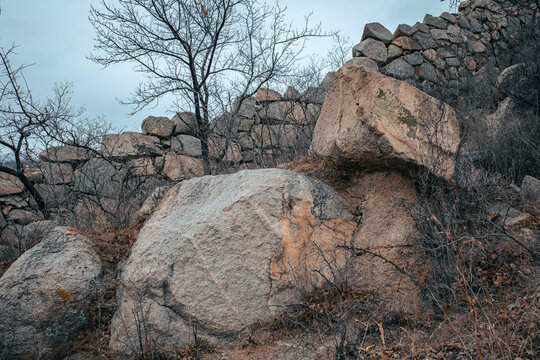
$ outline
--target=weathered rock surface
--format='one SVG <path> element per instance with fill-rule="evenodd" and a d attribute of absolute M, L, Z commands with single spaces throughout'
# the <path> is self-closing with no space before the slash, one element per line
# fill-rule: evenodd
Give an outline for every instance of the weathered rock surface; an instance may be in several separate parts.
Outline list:
<path fill-rule="evenodd" d="M 370 38 L 381 41 L 388 45 L 392 39 L 392 33 L 382 25 L 376 22 L 374 23 L 369 23 L 365 25 L 361 41 Z"/>
<path fill-rule="evenodd" d="M 79 169 L 76 171 L 74 184 L 75 191 L 87 194 L 107 196 L 115 196 L 119 192 L 127 174 L 127 170 L 121 163 L 111 162 L 100 158 L 96 158 L 89 161 Z"/>
<path fill-rule="evenodd" d="M 174 134 L 180 134 L 191 135 L 196 136 L 198 131 L 198 127 L 195 113 L 187 112 L 180 112 L 175 115 L 172 119 L 175 125 Z"/>
<path fill-rule="evenodd" d="M 359 210 L 362 214 L 362 221 L 353 239 L 354 246 L 380 255 L 390 260 L 416 278 L 421 279 L 425 271 L 426 259 L 424 252 L 421 246 L 415 218 L 418 207 L 418 201 L 414 182 L 397 172 L 358 173 L 350 181 L 342 197 L 350 199 L 359 206 Z M 423 306 L 423 302 L 420 288 L 389 264 L 379 258 L 375 258 L 368 254 L 364 254 L 355 258 L 352 274 L 350 278 L 354 286 L 366 290 L 376 292 L 383 300 L 385 311 L 402 313 L 414 313 Z"/>
<path fill-rule="evenodd" d="M 26 252 L 12 264 L 0 280 L 0 355 L 7 358 L 54 358 L 54 352 L 59 350 L 69 339 L 75 336 L 87 323 L 85 308 L 91 301 L 95 293 L 101 272 L 101 261 L 91 246 L 90 241 L 72 228 L 58 227 L 51 232 L 37 245 Z"/>
<path fill-rule="evenodd" d="M 104 154 L 114 157 L 146 156 L 151 155 L 160 155 L 164 153 L 163 147 L 161 145 L 158 137 L 131 132 L 127 132 L 120 134 L 113 134 L 104 136 L 102 150 Z"/>
<path fill-rule="evenodd" d="M 40 163 L 40 168 L 48 184 L 54 184 L 54 185 L 70 183 L 72 181 L 73 173 L 73 169 L 70 163 L 62 163 L 44 162 L 44 161 Z"/>
<path fill-rule="evenodd" d="M 202 149 L 201 142 L 198 138 L 188 135 L 178 135 L 171 138 L 171 151 L 179 152 L 187 156 L 196 157 L 202 157 Z"/>
<path fill-rule="evenodd" d="M 187 179 L 204 175 L 204 170 L 203 165 L 201 160 L 193 158 L 183 155 L 172 153 L 167 153 L 164 157 L 164 164 L 162 172 L 166 176 L 173 181 L 181 181 Z"/>
<path fill-rule="evenodd" d="M 24 186 L 19 179 L 14 176 L 1 172 L 0 173 L 0 196 L 4 196 L 8 195 L 19 194 L 23 192 Z"/>
<path fill-rule="evenodd" d="M 387 59 L 387 49 L 384 43 L 380 41 L 369 38 L 360 42 L 360 43 L 353 47 L 353 57 L 360 56 L 364 56 L 369 58 L 379 63 L 384 63 Z"/>
<path fill-rule="evenodd" d="M 267 101 L 277 101 L 281 100 L 282 96 L 278 92 L 268 88 L 260 88 L 257 92 L 256 96 L 256 100 L 260 102 Z"/>
<path fill-rule="evenodd" d="M 521 193 L 521 201 L 523 206 L 525 210 L 533 214 L 540 215 L 540 180 L 537 179 L 531 176 L 525 176 L 522 182 Z"/>
<path fill-rule="evenodd" d="M 311 148 L 315 154 L 341 164 L 352 164 L 356 166 L 378 168 L 385 167 L 396 168 L 425 167 L 436 175 L 451 178 L 454 172 L 455 156 L 459 142 L 459 126 L 454 111 L 446 105 L 408 84 L 368 70 L 364 67 L 345 65 L 339 72 L 328 93 L 315 129 L 314 136 Z"/>
<path fill-rule="evenodd" d="M 144 134 L 149 135 L 154 135 L 160 137 L 170 137 L 175 127 L 175 122 L 166 117 L 158 117 L 150 116 L 143 120 L 141 127 Z"/>
<path fill-rule="evenodd" d="M 346 255 L 335 245 L 347 243 L 357 224 L 334 191 L 322 183 L 302 175 L 283 170 L 267 169 L 252 171 L 242 171 L 232 175 L 208 176 L 183 182 L 170 190 L 142 229 L 129 257 L 121 271 L 121 287 L 119 291 L 119 306 L 112 322 L 111 349 L 120 352 L 130 352 L 128 339 L 136 342 L 137 314 L 144 315 L 149 335 L 160 346 L 171 347 L 186 344 L 190 338 L 190 324 L 197 324 L 199 335 L 207 338 L 216 339 L 238 333 L 251 324 L 270 320 L 289 305 L 298 301 L 298 289 L 308 289 L 321 284 L 321 279 L 313 270 L 328 274 L 328 268 L 321 253 L 337 268 L 343 265 Z"/>
<path fill-rule="evenodd" d="M 61 162 L 78 162 L 85 161 L 91 158 L 92 154 L 89 150 L 79 147 L 67 145 L 65 146 L 51 147 L 44 151 L 40 153 L 39 157 L 42 161 Z"/>

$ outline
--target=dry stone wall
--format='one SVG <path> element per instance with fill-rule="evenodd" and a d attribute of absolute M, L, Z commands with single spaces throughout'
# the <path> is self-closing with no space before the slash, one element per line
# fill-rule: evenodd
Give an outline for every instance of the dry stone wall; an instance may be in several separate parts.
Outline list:
<path fill-rule="evenodd" d="M 180 181 L 204 175 L 201 140 L 197 136 L 196 118 L 192 112 L 177 113 L 172 119 L 165 117 L 148 117 L 141 123 L 142 133 L 128 132 L 103 136 L 101 149 L 93 150 L 70 145 L 48 148 L 40 154 L 39 167 L 24 172 L 53 211 L 59 214 L 67 209 L 90 218 L 101 216 L 108 218 L 128 209 L 117 207 L 129 198 L 135 207 L 140 206 L 152 189 L 167 183 Z M 306 153 L 311 141 L 312 133 L 333 74 L 329 73 L 319 87 L 309 88 L 302 94 L 293 87 L 289 87 L 283 95 L 270 89 L 262 88 L 256 95 L 243 101 L 236 116 L 226 113 L 215 119 L 209 142 L 209 153 L 214 173 L 228 172 L 240 168 L 253 168 L 273 166 L 280 162 L 286 162 Z M 5 228 L 9 224 L 15 231 L 4 231 L 0 233 L 1 243 L 15 243 L 24 226 L 41 218 L 36 205 L 17 178 L 0 172 L 0 204 L 2 208 L 0 228 Z M 136 209 L 129 209 L 134 214 Z"/>
<path fill-rule="evenodd" d="M 459 7 L 459 12 L 453 14 L 446 12 L 437 17 L 427 14 L 422 21 L 412 25 L 402 24 L 397 27 L 393 34 L 379 23 L 370 23 L 365 26 L 361 42 L 352 48 L 353 58 L 348 63 L 363 65 L 380 70 L 383 74 L 409 83 L 433 95 L 443 86 L 460 87 L 466 79 L 485 76 L 481 70 L 494 62 L 499 69 L 503 69 L 511 65 L 512 44 L 523 35 L 524 30 L 538 26 L 539 15 L 534 1 L 471 0 L 462 2 Z"/>

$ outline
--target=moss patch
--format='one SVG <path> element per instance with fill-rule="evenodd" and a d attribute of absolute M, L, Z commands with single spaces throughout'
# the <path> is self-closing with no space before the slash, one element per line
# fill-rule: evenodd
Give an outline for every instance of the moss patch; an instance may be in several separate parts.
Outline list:
<path fill-rule="evenodd" d="M 396 96 L 389 91 L 386 93 L 380 88 L 376 98 L 380 100 L 379 104 L 386 109 L 391 113 L 397 113 L 397 120 L 402 123 L 410 127 L 417 127 L 417 120 L 415 116 L 410 112 Z"/>

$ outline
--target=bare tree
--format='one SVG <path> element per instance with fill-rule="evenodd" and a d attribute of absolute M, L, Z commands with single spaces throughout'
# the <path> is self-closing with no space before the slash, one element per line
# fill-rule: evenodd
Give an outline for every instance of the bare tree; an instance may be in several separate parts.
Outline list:
<path fill-rule="evenodd" d="M 310 27 L 308 15 L 302 28 L 296 29 L 285 21 L 285 9 L 278 5 L 270 6 L 257 0 L 202 0 L 203 9 L 197 2 L 185 0 L 120 0 L 118 5 L 112 5 L 103 0 L 100 7 L 91 7 L 90 21 L 97 33 L 95 52 L 89 57 L 95 62 L 105 66 L 125 62 L 135 63 L 135 70 L 146 75 L 146 81 L 140 84 L 125 103 L 131 105 L 134 113 L 168 95 L 174 96 L 176 110 L 191 111 L 195 113 L 196 121 L 194 132 L 201 141 L 205 173 L 210 173 L 209 140 L 214 119 L 222 112 L 224 102 L 229 98 L 230 111 L 233 115 L 238 112 L 244 100 L 253 95 L 263 86 L 287 79 L 295 70 L 307 40 L 312 37 L 323 36 L 319 26 Z"/>
<path fill-rule="evenodd" d="M 0 48 L 0 153 L 9 153 L 13 158 L 12 166 L 6 162 L 0 163 L 0 172 L 14 176 L 20 181 L 36 202 L 39 209 L 47 219 L 49 215 L 49 210 L 43 198 L 25 174 L 25 164 L 36 160 L 38 151 L 49 146 L 69 143 L 89 149 L 100 136 L 96 134 L 107 128 L 103 126 L 102 122 L 89 121 L 82 117 L 84 109 L 75 109 L 70 104 L 71 87 L 69 83 L 57 84 L 54 89 L 53 94 L 44 101 L 35 100 L 22 72 L 26 66 L 13 67 L 10 58 L 14 53 L 15 46 L 8 49 Z"/>

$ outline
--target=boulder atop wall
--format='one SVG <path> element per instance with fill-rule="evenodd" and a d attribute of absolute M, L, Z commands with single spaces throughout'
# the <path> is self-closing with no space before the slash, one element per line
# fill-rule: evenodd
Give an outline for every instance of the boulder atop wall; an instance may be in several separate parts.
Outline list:
<path fill-rule="evenodd" d="M 89 305 L 95 295 L 101 274 L 101 262 L 88 239 L 72 228 L 56 227 L 45 236 L 41 242 L 18 258 L 4 274 L 0 280 L 0 353 L 7 358 L 31 358 L 50 359 L 70 339 L 76 336 L 88 322 L 85 308 Z"/>
<path fill-rule="evenodd" d="M 103 138 L 102 152 L 106 155 L 113 157 L 136 157 L 154 155 L 160 155 L 164 153 L 164 151 L 158 137 L 132 132 L 126 132 L 119 134 L 115 134 L 105 135 Z"/>
<path fill-rule="evenodd" d="M 454 110 L 449 106 L 430 96 L 405 82 L 393 79 L 363 67 L 345 65 L 338 73 L 327 95 L 315 129 L 311 149 L 317 155 L 335 162 L 339 166 L 350 166 L 372 168 L 391 168 L 412 169 L 421 167 L 429 169 L 433 174 L 449 179 L 453 176 L 456 155 L 459 143 L 459 126 Z"/>
<path fill-rule="evenodd" d="M 257 92 L 256 96 L 256 100 L 259 102 L 272 101 L 280 101 L 282 98 L 281 94 L 274 90 L 267 88 L 260 88 Z"/>
<path fill-rule="evenodd" d="M 50 147 L 40 153 L 39 156 L 42 161 L 59 162 L 80 162 L 85 161 L 91 158 L 92 154 L 90 150 L 83 148 L 71 145 L 64 145 L 66 146 Z"/>
<path fill-rule="evenodd" d="M 170 137 L 175 127 L 175 122 L 166 117 L 158 117 L 150 116 L 143 120 L 141 127 L 144 134 L 149 135 L 153 135 L 166 138 Z"/>
<path fill-rule="evenodd" d="M 388 45 L 392 40 L 392 33 L 382 25 L 379 23 L 375 22 L 373 23 L 369 23 L 365 25 L 361 41 L 370 38 L 383 42 Z"/>
<path fill-rule="evenodd" d="M 189 343 L 191 336 L 191 324 L 196 323 L 200 337 L 215 341 L 234 335 L 251 325 L 272 320 L 274 316 L 299 301 L 300 291 L 308 291 L 322 284 L 322 279 L 314 269 L 329 277 L 328 259 L 337 270 L 346 263 L 345 253 L 335 245 L 348 244 L 357 223 L 333 190 L 319 181 L 285 170 L 265 169 L 261 170 L 245 170 L 231 175 L 207 176 L 182 182 L 169 190 L 142 229 L 121 271 L 118 308 L 112 322 L 111 350 L 125 354 L 132 351 L 126 344 L 137 341 L 137 328 L 136 313 L 148 319 L 145 325 L 156 345 L 169 348 Z"/>

